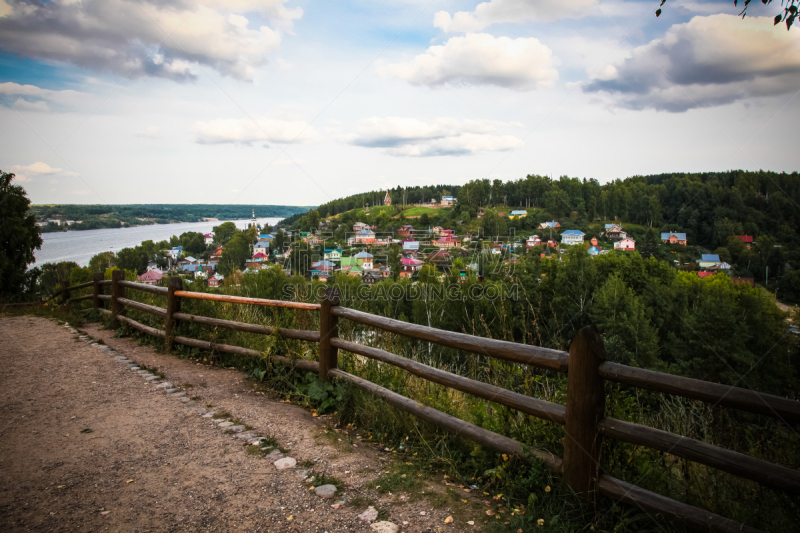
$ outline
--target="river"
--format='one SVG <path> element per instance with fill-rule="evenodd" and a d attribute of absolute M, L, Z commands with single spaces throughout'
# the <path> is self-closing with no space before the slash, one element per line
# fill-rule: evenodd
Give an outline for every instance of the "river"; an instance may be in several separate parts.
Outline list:
<path fill-rule="evenodd" d="M 123 248 L 135 246 L 146 240 L 159 241 L 168 240 L 174 235 L 178 236 L 187 231 L 207 233 L 224 221 L 168 224 L 106 229 L 88 230 L 46 233 L 42 234 L 43 242 L 41 250 L 35 250 L 36 265 L 66 261 L 73 261 L 81 266 L 87 266 L 92 256 L 104 251 L 117 252 Z M 273 226 L 282 218 L 257 218 L 258 222 L 263 226 L 265 222 Z M 244 229 L 251 221 L 250 219 L 232 220 L 239 228 Z"/>

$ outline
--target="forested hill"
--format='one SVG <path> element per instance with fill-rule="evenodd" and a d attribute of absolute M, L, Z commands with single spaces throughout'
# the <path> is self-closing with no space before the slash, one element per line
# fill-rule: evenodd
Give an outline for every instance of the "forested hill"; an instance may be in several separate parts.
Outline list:
<path fill-rule="evenodd" d="M 279 217 L 283 218 L 308 211 L 311 206 L 253 205 L 181 204 L 155 204 L 87 205 L 66 204 L 62 205 L 31 205 L 30 210 L 36 217 L 38 221 L 53 219 L 82 221 L 82 223 L 71 226 L 70 229 L 91 229 L 152 224 L 161 224 L 181 222 L 194 222 L 201 221 L 205 218 L 215 218 L 221 220 L 250 218 L 254 210 L 257 217 Z"/>
<path fill-rule="evenodd" d="M 500 180 L 475 180 L 462 185 L 437 185 L 428 187 L 396 188 L 388 190 L 394 205 L 418 203 L 449 194 L 458 197 L 459 209 L 491 206 L 500 207 L 539 207 L 545 216 L 561 220 L 570 219 L 578 224 L 604 220 L 620 220 L 661 230 L 686 232 L 691 242 L 710 247 L 722 245 L 730 235 L 772 236 L 782 243 L 800 244 L 800 175 L 796 173 L 730 171 L 704 173 L 679 173 L 629 177 L 601 185 L 597 180 L 565 177 L 551 180 L 548 176 L 529 175 L 522 179 L 504 182 Z M 321 218 L 369 205 L 382 204 L 386 191 L 374 191 L 332 201 L 317 207 Z M 300 218 L 299 214 L 286 220 L 290 224 Z"/>

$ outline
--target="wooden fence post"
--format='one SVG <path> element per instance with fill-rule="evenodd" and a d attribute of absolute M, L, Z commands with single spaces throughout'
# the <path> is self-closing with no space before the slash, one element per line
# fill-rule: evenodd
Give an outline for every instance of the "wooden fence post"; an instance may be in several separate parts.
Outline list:
<path fill-rule="evenodd" d="M 93 273 L 93 307 L 97 309 L 101 308 L 101 302 L 99 296 L 102 292 L 102 286 L 98 283 L 104 279 L 103 273 Z"/>
<path fill-rule="evenodd" d="M 324 382 L 328 382 L 328 371 L 337 368 L 338 364 L 338 349 L 330 344 L 330 339 L 338 336 L 338 317 L 332 314 L 332 308 L 339 305 L 340 301 L 338 288 L 334 287 L 326 288 L 321 304 L 319 314 L 320 337 L 319 346 L 319 378 Z"/>
<path fill-rule="evenodd" d="M 71 294 L 70 287 L 70 283 L 69 279 L 66 279 L 63 284 L 62 288 L 61 297 L 61 304 L 68 304 Z"/>
<path fill-rule="evenodd" d="M 120 270 L 113 270 L 111 278 L 111 326 L 115 328 L 119 327 L 119 321 L 117 320 L 117 316 L 122 313 L 122 304 L 118 302 L 118 298 L 124 297 L 124 287 L 120 286 L 118 282 L 124 280 L 124 271 Z"/>
<path fill-rule="evenodd" d="M 570 345 L 567 384 L 566 416 L 563 465 L 564 481 L 577 493 L 586 498 L 594 499 L 596 492 L 600 469 L 602 439 L 598 431 L 597 423 L 604 417 L 605 397 L 603 380 L 598 371 L 598 367 L 605 360 L 605 352 L 602 339 L 594 326 L 587 326 L 580 330 Z"/>
<path fill-rule="evenodd" d="M 180 312 L 180 298 L 174 295 L 175 291 L 179 291 L 183 289 L 182 278 L 178 277 L 171 277 L 169 281 L 168 289 L 164 331 L 165 329 L 165 349 L 168 354 L 171 350 L 174 336 L 173 332 L 176 321 L 172 314 Z"/>

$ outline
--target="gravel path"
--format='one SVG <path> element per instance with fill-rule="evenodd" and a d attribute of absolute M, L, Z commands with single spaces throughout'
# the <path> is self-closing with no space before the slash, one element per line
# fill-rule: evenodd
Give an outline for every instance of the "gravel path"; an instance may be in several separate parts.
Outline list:
<path fill-rule="evenodd" d="M 81 330 L 87 337 L 47 319 L 22 316 L 0 320 L 0 531 L 242 531 L 319 532 L 380 530 L 377 523 L 364 522 L 356 516 L 366 510 L 346 503 L 357 496 L 374 501 L 375 506 L 389 511 L 389 520 L 405 532 L 474 530 L 465 523 L 444 524 L 449 507 L 434 509 L 424 500 L 405 504 L 406 495 L 382 495 L 363 487 L 377 476 L 391 458 L 369 446 L 352 447 L 347 438 L 340 442 L 325 421 L 296 406 L 272 399 L 238 371 L 211 367 L 163 354 L 90 324 Z M 247 441 L 219 428 L 213 419 L 201 416 L 209 404 L 211 412 L 223 410 L 261 434 L 275 437 L 297 462 L 296 467 L 278 471 L 271 460 L 245 453 Z M 317 473 L 334 476 L 348 484 L 343 494 L 327 500 L 316 495 L 305 477 Z M 160 378 L 148 381 L 128 367 L 133 361 L 164 374 L 166 380 L 186 393 L 182 400 L 157 388 Z M 104 344 L 88 343 L 99 338 Z"/>

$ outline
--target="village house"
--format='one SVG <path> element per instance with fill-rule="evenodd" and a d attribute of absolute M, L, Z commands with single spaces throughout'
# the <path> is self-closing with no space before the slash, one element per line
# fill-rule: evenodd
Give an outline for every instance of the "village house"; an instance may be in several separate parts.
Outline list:
<path fill-rule="evenodd" d="M 256 269 L 265 266 L 269 259 L 268 252 L 266 254 L 262 252 L 256 252 L 246 263 L 247 268 L 252 268 Z"/>
<path fill-rule="evenodd" d="M 551 221 L 547 222 L 542 222 L 539 226 L 540 229 L 546 229 L 550 228 L 558 230 L 560 228 L 560 224 L 556 221 Z"/>
<path fill-rule="evenodd" d="M 365 270 L 371 270 L 373 267 L 373 256 L 367 252 L 363 251 L 354 256 L 358 261 L 358 265 L 362 267 Z"/>
<path fill-rule="evenodd" d="M 410 277 L 421 268 L 424 262 L 415 258 L 404 258 L 401 262 L 402 266 L 400 274 L 399 273 L 400 277 Z"/>
<path fill-rule="evenodd" d="M 452 256 L 447 252 L 443 250 L 438 250 L 427 257 L 427 261 L 432 264 L 438 267 L 449 267 L 452 263 Z"/>
<path fill-rule="evenodd" d="M 404 253 L 415 253 L 419 252 L 420 244 L 418 241 L 410 240 L 403 240 L 402 243 Z"/>
<path fill-rule="evenodd" d="M 324 259 L 337 263 L 341 260 L 342 254 L 342 249 L 324 249 Z"/>
<path fill-rule="evenodd" d="M 461 247 L 461 241 L 457 237 L 449 236 L 444 236 L 433 242 L 433 245 L 439 248 L 443 248 L 448 249 L 450 248 Z"/>
<path fill-rule="evenodd" d="M 259 240 L 254 246 L 253 250 L 254 254 L 257 253 L 269 254 L 270 248 L 270 243 L 266 241 Z"/>
<path fill-rule="evenodd" d="M 614 243 L 614 249 L 622 251 L 634 251 L 636 243 L 633 239 L 629 238 L 625 238 L 621 240 Z"/>
<path fill-rule="evenodd" d="M 415 230 L 412 225 L 403 225 L 398 231 L 397 233 L 399 237 L 410 237 L 414 235 Z"/>
<path fill-rule="evenodd" d="M 592 237 L 590 241 L 590 243 L 592 246 L 596 246 L 598 245 L 598 241 L 596 237 Z"/>
<path fill-rule="evenodd" d="M 360 222 L 356 222 L 353 226 L 353 231 L 356 233 L 366 229 L 370 229 L 370 227 L 368 224 Z"/>
<path fill-rule="evenodd" d="M 707 269 L 715 267 L 719 267 L 722 263 L 720 259 L 718 254 L 702 254 L 701 259 L 695 260 L 699 268 Z"/>
<path fill-rule="evenodd" d="M 182 254 L 183 248 L 182 246 L 176 246 L 178 247 L 173 247 L 173 248 L 166 251 L 166 255 L 169 257 L 174 261 L 178 259 Z"/>
<path fill-rule="evenodd" d="M 224 278 L 221 274 L 217 273 L 216 273 L 208 277 L 208 286 L 211 287 L 218 287 L 224 284 L 223 283 Z"/>
<path fill-rule="evenodd" d="M 456 201 L 456 199 L 452 196 L 442 196 L 441 202 L 441 206 L 444 207 L 449 207 L 454 205 Z"/>
<path fill-rule="evenodd" d="M 616 239 L 620 238 L 622 239 L 627 238 L 627 233 L 623 231 L 621 224 L 605 224 L 605 235 L 610 239 Z"/>
<path fill-rule="evenodd" d="M 177 261 L 176 266 L 180 268 L 181 267 L 185 265 L 195 264 L 199 263 L 197 259 L 191 256 L 188 256 L 184 258 Z"/>
<path fill-rule="evenodd" d="M 572 245 L 579 244 L 583 243 L 585 234 L 578 230 L 566 230 L 562 235 L 561 242 L 566 245 Z"/>
<path fill-rule="evenodd" d="M 368 228 L 357 231 L 354 237 L 348 238 L 348 244 L 352 245 L 355 244 L 375 244 L 376 240 L 375 232 Z"/>
<path fill-rule="evenodd" d="M 526 210 L 512 210 L 510 214 L 509 213 L 509 218 L 519 217 L 520 218 L 524 218 L 528 215 Z"/>
<path fill-rule="evenodd" d="M 144 284 L 151 285 L 157 285 L 160 280 L 162 279 L 163 275 L 160 271 L 156 270 L 150 270 L 137 277 L 137 281 Z"/>
<path fill-rule="evenodd" d="M 260 234 L 258 238 L 259 241 L 264 241 L 268 243 L 272 243 L 274 240 L 274 236 L 271 234 Z"/>
<path fill-rule="evenodd" d="M 591 256 L 595 256 L 600 254 L 601 250 L 595 245 L 591 246 L 588 250 L 588 254 Z"/>
<path fill-rule="evenodd" d="M 753 237 L 749 235 L 736 235 L 736 237 L 744 243 L 745 243 L 747 249 L 750 249 L 754 241 L 753 242 Z"/>
<path fill-rule="evenodd" d="M 222 256 L 224 250 L 224 246 L 219 246 L 215 252 L 211 254 L 209 258 L 209 262 L 214 263 L 215 263 L 219 262 Z"/>
<path fill-rule="evenodd" d="M 526 246 L 528 250 L 529 250 L 535 246 L 541 245 L 541 240 L 539 236 L 537 235 L 532 235 L 527 239 L 526 244 Z"/>
<path fill-rule="evenodd" d="M 661 233 L 661 239 L 663 243 L 684 245 L 687 245 L 686 233 L 678 233 L 671 232 L 667 233 Z"/>
<path fill-rule="evenodd" d="M 207 246 L 213 243 L 214 237 L 215 236 L 211 233 L 206 233 L 208 234 L 204 234 L 204 242 Z"/>

